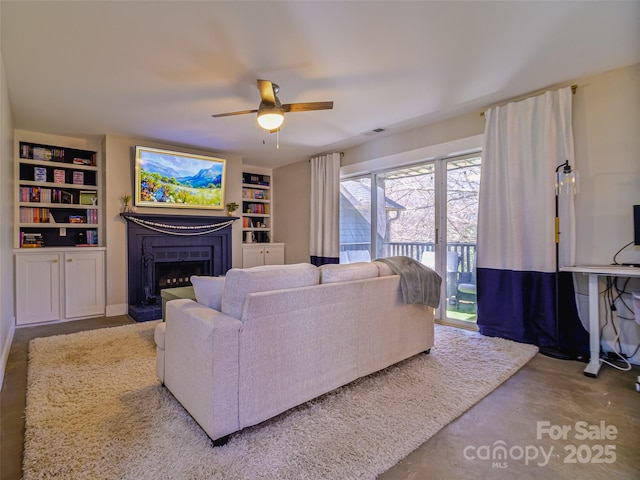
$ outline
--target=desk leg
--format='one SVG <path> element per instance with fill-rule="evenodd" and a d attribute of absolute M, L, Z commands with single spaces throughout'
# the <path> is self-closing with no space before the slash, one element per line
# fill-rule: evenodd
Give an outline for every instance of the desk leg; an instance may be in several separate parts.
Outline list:
<path fill-rule="evenodd" d="M 589 329 L 590 351 L 590 362 L 584 370 L 584 375 L 591 377 L 597 377 L 601 365 L 600 354 L 600 333 L 599 310 L 598 279 L 598 274 L 589 274 Z"/>

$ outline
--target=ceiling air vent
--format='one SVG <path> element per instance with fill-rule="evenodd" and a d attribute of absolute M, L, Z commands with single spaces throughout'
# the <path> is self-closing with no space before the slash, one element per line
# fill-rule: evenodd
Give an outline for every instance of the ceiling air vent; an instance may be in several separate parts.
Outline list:
<path fill-rule="evenodd" d="M 377 128 L 370 131 L 363 132 L 363 135 L 365 135 L 369 136 L 374 135 L 387 131 L 385 128 Z"/>

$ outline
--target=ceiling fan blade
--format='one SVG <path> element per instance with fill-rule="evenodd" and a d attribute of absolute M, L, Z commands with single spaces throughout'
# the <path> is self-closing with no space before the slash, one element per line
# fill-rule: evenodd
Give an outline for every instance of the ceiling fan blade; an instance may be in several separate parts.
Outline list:
<path fill-rule="evenodd" d="M 218 114 L 213 114 L 212 117 L 215 118 L 230 116 L 237 115 L 256 113 L 259 111 L 257 110 L 244 110 L 246 111 L 241 111 L 233 112 Z"/>
<path fill-rule="evenodd" d="M 273 84 L 271 81 L 258 79 L 257 82 L 262 102 L 264 102 L 271 105 L 275 105 L 276 101 L 276 97 Z"/>
<path fill-rule="evenodd" d="M 282 107 L 284 112 L 299 112 L 321 110 L 326 110 L 333 109 L 333 101 L 326 101 L 324 102 L 311 102 L 301 103 L 283 104 Z"/>

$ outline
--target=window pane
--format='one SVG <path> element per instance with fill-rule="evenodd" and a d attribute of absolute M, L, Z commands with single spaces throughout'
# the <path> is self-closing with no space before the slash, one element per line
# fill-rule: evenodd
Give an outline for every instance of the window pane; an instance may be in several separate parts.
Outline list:
<path fill-rule="evenodd" d="M 379 195 L 378 200 L 378 209 L 384 222 L 378 224 L 378 231 L 384 240 L 381 255 L 385 257 L 399 255 L 408 256 L 435 268 L 433 254 L 435 242 L 435 164 L 431 162 L 415 166 L 395 170 L 378 176 Z"/>
<path fill-rule="evenodd" d="M 341 181 L 340 210 L 340 263 L 351 263 L 359 261 L 367 261 L 371 259 L 371 178 L 367 176 Z"/>

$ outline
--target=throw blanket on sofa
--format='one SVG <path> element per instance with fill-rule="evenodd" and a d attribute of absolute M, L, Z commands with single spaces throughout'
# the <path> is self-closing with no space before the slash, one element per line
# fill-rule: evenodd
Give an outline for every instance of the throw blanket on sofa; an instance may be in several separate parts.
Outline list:
<path fill-rule="evenodd" d="M 375 260 L 386 263 L 394 272 L 400 276 L 400 284 L 404 302 L 408 304 L 415 303 L 422 303 L 437 309 L 439 305 L 442 278 L 435 271 L 414 259 L 406 256 L 394 256 L 396 257 L 379 258 Z"/>

